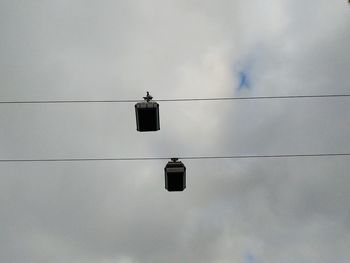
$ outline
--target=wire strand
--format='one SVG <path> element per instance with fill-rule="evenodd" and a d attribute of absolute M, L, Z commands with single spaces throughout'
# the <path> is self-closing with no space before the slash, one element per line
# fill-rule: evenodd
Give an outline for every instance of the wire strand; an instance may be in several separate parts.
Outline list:
<path fill-rule="evenodd" d="M 312 153 L 310 154 L 285 154 L 263 155 L 242 155 L 220 156 L 191 156 L 175 157 L 181 160 L 190 160 L 213 159 L 246 159 L 269 158 L 290 158 L 313 157 L 339 157 L 344 156 L 342 157 L 350 156 L 350 153 Z M 174 157 L 130 157 L 128 158 L 55 158 L 51 159 L 47 158 L 43 159 L 0 159 L 0 162 L 83 162 L 106 161 L 139 161 L 162 160 L 169 160 Z"/>
<path fill-rule="evenodd" d="M 165 102 L 179 102 L 202 101 L 214 101 L 237 100 L 259 100 L 282 99 L 296 99 L 319 98 L 331 98 L 350 97 L 350 94 L 325 94 L 323 95 L 297 95 L 275 96 L 263 96 L 241 97 L 228 97 L 206 98 L 189 98 L 167 99 L 159 99 L 154 101 Z M 66 104 L 71 103 L 69 104 L 84 103 L 134 103 L 142 100 L 32 100 L 30 101 L 0 101 L 0 104 Z"/>

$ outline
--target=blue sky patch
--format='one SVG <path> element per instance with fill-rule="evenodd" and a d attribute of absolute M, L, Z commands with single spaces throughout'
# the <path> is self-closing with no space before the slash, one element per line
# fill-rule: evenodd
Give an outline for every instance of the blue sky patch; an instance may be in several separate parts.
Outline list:
<path fill-rule="evenodd" d="M 250 81 L 249 77 L 248 72 L 242 71 L 240 72 L 239 73 L 239 84 L 238 88 L 239 90 L 244 89 L 249 89 L 250 87 Z"/>
<path fill-rule="evenodd" d="M 252 253 L 248 251 L 248 252 L 245 253 L 244 258 L 244 262 L 247 263 L 254 263 L 256 262 L 255 257 Z"/>

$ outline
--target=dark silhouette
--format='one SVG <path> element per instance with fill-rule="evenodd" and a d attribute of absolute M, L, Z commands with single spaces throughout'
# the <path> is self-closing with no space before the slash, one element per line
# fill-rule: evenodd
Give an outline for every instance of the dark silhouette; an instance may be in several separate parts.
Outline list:
<path fill-rule="evenodd" d="M 151 101 L 153 98 L 148 91 L 146 97 L 143 97 L 145 101 L 138 102 L 135 106 L 135 107 L 137 130 L 141 132 L 154 131 L 160 130 L 159 111 L 159 105 L 156 101 Z"/>
<path fill-rule="evenodd" d="M 186 168 L 184 164 L 176 158 L 172 158 L 167 164 L 164 169 L 165 171 L 165 188 L 169 191 L 183 191 L 186 187 Z"/>

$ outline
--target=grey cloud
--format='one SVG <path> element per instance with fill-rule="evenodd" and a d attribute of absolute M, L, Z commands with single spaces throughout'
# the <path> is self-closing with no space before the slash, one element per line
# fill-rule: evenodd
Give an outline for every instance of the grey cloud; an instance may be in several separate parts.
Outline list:
<path fill-rule="evenodd" d="M 252 252 L 258 262 L 347 262 L 349 257 L 348 161 L 344 158 L 260 160 L 185 161 L 188 171 L 187 190 L 176 195 L 165 191 L 163 169 L 166 161 L 128 163 L 118 162 L 51 164 L 0 164 L 0 258 L 2 262 L 114 262 L 125 263 L 148 262 L 244 262 L 247 251 Z M 23 1 L 1 1 L 0 94 L 2 100 L 61 99 L 141 99 L 147 90 L 156 98 L 202 97 L 342 93 L 347 93 L 350 58 L 347 51 L 349 40 L 348 5 L 326 1 L 269 1 L 262 3 L 258 1 L 155 1 L 42 1 L 38 3 Z M 161 130 L 155 133 L 141 134 L 136 132 L 133 104 L 87 105 L 42 105 L 0 106 L 0 158 L 162 156 L 326 152 L 347 152 L 349 128 L 347 99 L 326 100 L 169 103 L 160 103 Z M 240 93 L 234 88 L 237 80 L 231 66 L 252 54 L 256 54 L 256 64 L 254 68 L 254 88 Z"/>

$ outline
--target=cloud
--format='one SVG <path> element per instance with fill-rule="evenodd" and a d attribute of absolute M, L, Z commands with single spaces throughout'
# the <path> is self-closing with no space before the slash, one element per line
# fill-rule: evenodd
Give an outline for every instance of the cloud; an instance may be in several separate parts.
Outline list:
<path fill-rule="evenodd" d="M 271 160 L 187 160 L 187 190 L 181 193 L 171 194 L 164 190 L 164 168 L 166 161 L 142 162 L 106 162 L 47 164 L 0 164 L 0 258 L 2 262 L 185 262 L 239 262 L 253 260 L 261 262 L 332 262 L 335 254 L 339 263 L 348 262 L 350 241 L 349 236 L 349 163 L 345 157 Z M 2 40 L 0 48 L 1 99 L 141 99 L 148 90 L 155 98 L 216 97 L 234 96 L 241 71 L 255 87 L 249 90 L 249 95 L 267 95 L 346 93 L 348 85 L 350 34 L 348 9 L 342 2 L 318 1 L 205 1 L 81 1 L 44 1 L 39 4 L 26 1 L 1 1 L 0 6 Z M 346 112 L 350 111 L 347 99 L 320 100 L 286 100 L 220 102 L 160 103 L 161 130 L 156 133 L 141 134 L 136 131 L 133 104 L 26 105 L 0 106 L 0 158 L 112 157 L 297 153 L 320 152 L 347 152 L 350 127 Z M 250 71 L 248 66 L 252 56 L 255 70 Z"/>

